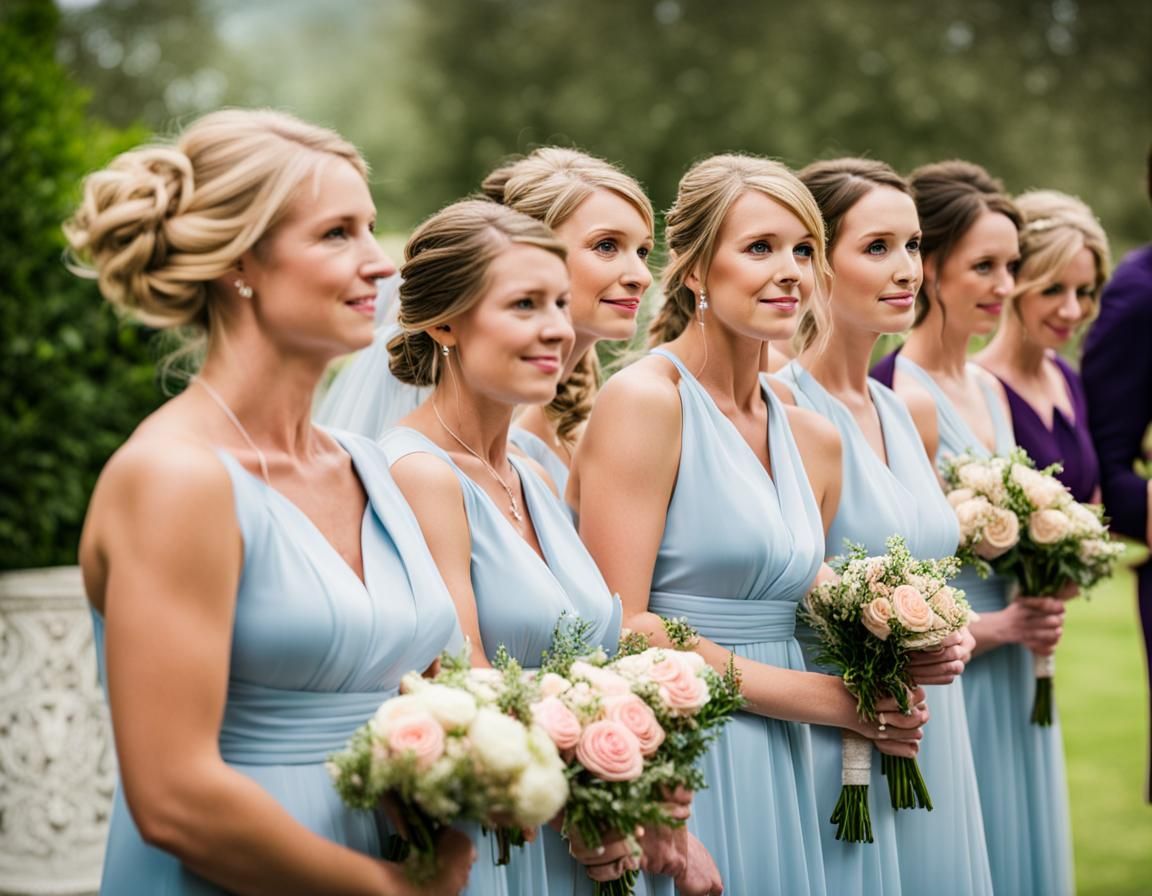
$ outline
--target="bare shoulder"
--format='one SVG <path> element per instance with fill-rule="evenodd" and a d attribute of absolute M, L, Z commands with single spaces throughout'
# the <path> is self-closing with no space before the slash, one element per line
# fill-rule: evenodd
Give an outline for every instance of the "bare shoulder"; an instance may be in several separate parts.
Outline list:
<path fill-rule="evenodd" d="M 814 452 L 834 453 L 838 458 L 841 451 L 841 438 L 836 426 L 820 414 L 808 409 L 792 406 L 785 406 L 788 422 L 798 446 L 803 454 Z"/>
<path fill-rule="evenodd" d="M 993 390 L 994 394 L 999 398 L 1006 402 L 1007 400 L 1007 394 L 1001 381 L 996 375 L 979 363 L 971 362 L 967 365 L 967 369 L 976 381 L 984 386 Z"/>
<path fill-rule="evenodd" d="M 658 356 L 649 356 L 622 370 L 609 379 L 597 396 L 582 444 L 595 439 L 607 429 L 618 431 L 622 428 L 637 430 L 636 421 L 643 419 L 646 439 L 679 432 L 681 424 L 681 412 L 678 371 L 672 363 Z"/>
<path fill-rule="evenodd" d="M 412 504 L 419 497 L 422 502 L 454 498 L 458 501 L 462 499 L 462 487 L 457 474 L 444 459 L 426 451 L 415 451 L 401 457 L 392 464 L 390 469 L 395 482 Z"/>

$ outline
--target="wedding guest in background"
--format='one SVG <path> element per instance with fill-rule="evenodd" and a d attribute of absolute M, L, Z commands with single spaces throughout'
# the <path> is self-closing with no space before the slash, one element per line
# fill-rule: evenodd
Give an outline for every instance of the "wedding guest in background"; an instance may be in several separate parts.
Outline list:
<path fill-rule="evenodd" d="M 1088 419 L 1100 463 L 1104 507 L 1114 530 L 1152 546 L 1152 484 L 1134 471 L 1134 461 L 1147 459 L 1142 445 L 1152 419 L 1152 295 L 1152 245 L 1147 245 L 1125 256 L 1101 295 L 1099 315 L 1086 338 L 1081 367 L 1088 408 Z M 1149 676 L 1149 691 L 1152 696 L 1152 562 L 1145 562 L 1137 571 L 1138 597 Z M 1145 797 L 1152 802 L 1152 738 L 1150 734 Z M 1147 189 L 1152 200 L 1152 147 L 1147 160 Z M 1148 709 L 1152 715 L 1152 698 Z"/>
<path fill-rule="evenodd" d="M 1096 314 L 1101 290 L 1109 275 L 1110 259 L 1106 235 L 1090 209 L 1078 199 L 1055 191 L 1034 191 L 1015 199 L 1023 220 L 1020 242 L 1021 257 L 1014 289 L 1007 299 L 999 328 L 987 346 L 973 357 L 976 362 L 999 378 L 1007 395 L 1016 440 L 1041 469 L 1055 462 L 1063 465 L 1059 477 L 1079 502 L 1099 502 L 1099 467 L 1088 426 L 1086 400 L 1080 378 L 1059 353 Z"/>
<path fill-rule="evenodd" d="M 905 345 L 874 368 L 873 374 L 914 403 L 929 398 L 936 405 L 939 436 L 936 460 L 966 452 L 981 456 L 1008 454 L 1016 446 L 1004 389 L 990 373 L 967 359 L 971 337 L 992 332 L 1014 287 L 1019 254 L 1020 214 L 998 182 L 977 165 L 956 160 L 919 167 L 909 178 L 922 230 L 924 278 L 917 296 L 917 319 Z M 1066 782 L 1060 724 L 1044 727 L 1029 722 L 1035 679 L 1031 653 L 1051 655 L 1062 633 L 1064 602 L 1052 596 L 1012 596 L 1014 581 L 1002 576 L 981 577 L 967 567 L 956 580 L 980 618 L 970 626 L 976 641 L 975 655 L 962 679 L 994 892 L 1043 896 L 1071 893 L 1073 883 Z"/>
<path fill-rule="evenodd" d="M 454 609 L 417 526 L 376 447 L 362 438 L 327 434 L 309 422 L 313 390 L 331 358 L 369 344 L 377 279 L 395 271 L 372 236 L 375 214 L 359 153 L 335 133 L 271 111 L 231 110 L 210 114 L 189 126 L 174 145 L 134 149 L 86 179 L 82 204 L 65 228 L 75 255 L 93 270 L 109 303 L 155 328 L 188 328 L 202 336 L 205 360 L 187 390 L 146 419 L 104 467 L 89 508 L 79 552 L 112 716 L 121 779 L 111 818 L 101 892 L 124 894 L 262 893 L 415 894 L 400 866 L 380 861 L 380 835 L 373 814 L 342 805 L 324 763 L 397 687 L 402 673 L 431 665 L 455 631 Z M 440 871 L 419 893 L 456 894 L 465 884 L 473 850 L 465 836 L 448 830 L 439 840 Z"/>

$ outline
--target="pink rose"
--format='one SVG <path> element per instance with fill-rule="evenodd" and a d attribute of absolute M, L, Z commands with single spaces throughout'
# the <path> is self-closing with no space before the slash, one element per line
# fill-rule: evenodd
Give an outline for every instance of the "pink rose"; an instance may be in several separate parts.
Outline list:
<path fill-rule="evenodd" d="M 550 696 L 530 706 L 534 722 L 545 730 L 558 749 L 568 750 L 576 746 L 580 738 L 582 728 L 578 717 L 556 696 Z"/>
<path fill-rule="evenodd" d="M 659 695 L 672 714 L 681 716 L 694 715 L 708 700 L 710 696 L 707 684 L 685 663 L 669 654 L 666 658 L 653 664 L 649 672 L 650 679 L 659 685 Z"/>
<path fill-rule="evenodd" d="M 614 672 L 590 664 L 582 661 L 575 661 L 571 666 L 569 675 L 573 678 L 585 679 L 601 696 L 616 696 L 631 693 L 631 687 L 627 680 Z"/>
<path fill-rule="evenodd" d="M 642 774 L 644 766 L 639 740 L 629 729 L 619 722 L 604 720 L 590 724 L 584 731 L 576 748 L 576 759 L 593 775 L 605 781 L 633 781 Z"/>
<path fill-rule="evenodd" d="M 893 614 L 891 603 L 885 597 L 878 597 L 863 606 L 861 613 L 862 624 L 867 628 L 869 632 L 881 640 L 886 640 L 891 633 L 889 622 Z"/>
<path fill-rule="evenodd" d="M 925 599 L 917 589 L 909 585 L 900 585 L 894 589 L 891 598 L 894 614 L 897 620 L 908 630 L 914 632 L 925 632 L 930 630 L 933 626 L 935 615 Z"/>
<path fill-rule="evenodd" d="M 419 768 L 425 770 L 443 755 L 445 744 L 444 729 L 428 712 L 414 712 L 394 719 L 388 735 L 388 745 L 395 755 L 407 753 L 413 755 Z"/>
<path fill-rule="evenodd" d="M 665 733 L 651 708 L 639 697 L 631 694 L 606 698 L 603 703 L 606 718 L 611 721 L 619 722 L 635 735 L 639 742 L 642 754 L 647 757 L 653 755 L 665 739 Z"/>

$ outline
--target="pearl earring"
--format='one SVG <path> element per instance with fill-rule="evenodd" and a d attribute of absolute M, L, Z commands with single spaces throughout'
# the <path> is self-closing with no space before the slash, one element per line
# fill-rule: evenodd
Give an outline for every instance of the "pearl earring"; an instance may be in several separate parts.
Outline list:
<path fill-rule="evenodd" d="M 251 286 L 245 283 L 244 279 L 237 279 L 234 283 L 235 288 L 240 296 L 245 299 L 251 299 L 254 293 L 254 292 Z"/>
<path fill-rule="evenodd" d="M 446 359 L 449 355 L 450 350 L 448 345 L 446 345 L 441 345 L 441 352 Z"/>
<path fill-rule="evenodd" d="M 705 293 L 702 289 L 700 293 L 698 307 L 701 312 L 706 311 L 709 307 L 707 298 Z"/>

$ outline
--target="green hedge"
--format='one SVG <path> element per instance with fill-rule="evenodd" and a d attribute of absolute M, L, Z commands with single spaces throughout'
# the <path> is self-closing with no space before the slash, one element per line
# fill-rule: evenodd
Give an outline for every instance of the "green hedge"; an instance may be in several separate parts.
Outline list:
<path fill-rule="evenodd" d="M 76 201 L 81 176 L 145 135 L 140 132 L 118 132 L 86 119 L 87 98 L 53 59 L 58 15 L 52 0 L 6 0 L 0 7 L 0 244 L 0 569 L 73 563 L 87 501 L 101 466 L 137 423 L 160 402 L 147 331 L 120 324 L 91 281 L 80 280 L 64 269 L 61 224 Z"/>

